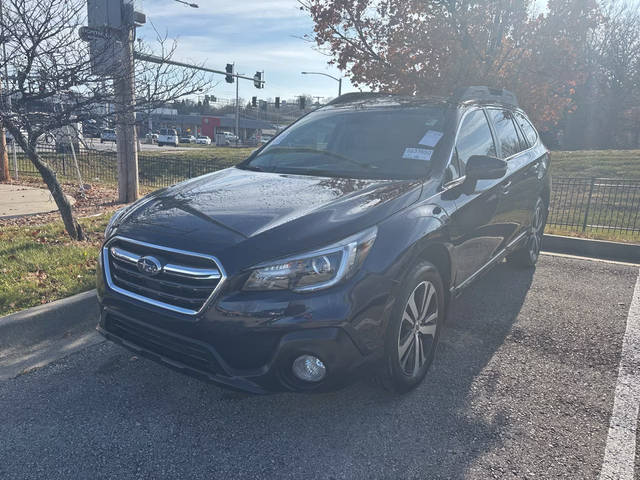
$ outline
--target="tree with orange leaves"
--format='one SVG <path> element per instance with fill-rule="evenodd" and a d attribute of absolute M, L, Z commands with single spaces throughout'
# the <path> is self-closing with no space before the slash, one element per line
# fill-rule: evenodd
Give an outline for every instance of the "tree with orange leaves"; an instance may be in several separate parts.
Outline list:
<path fill-rule="evenodd" d="M 331 62 L 347 72 L 353 84 L 365 86 L 375 90 L 403 93 L 425 93 L 447 95 L 460 86 L 476 84 L 507 88 L 513 90 L 538 124 L 550 127 L 558 123 L 567 109 L 572 108 L 572 97 L 578 84 L 584 81 L 586 40 L 597 26 L 600 13 L 596 0 L 549 0 L 547 10 L 537 15 L 533 13 L 534 1 L 527 0 L 301 0 L 302 8 L 309 12 L 315 24 L 313 41 L 332 56 Z"/>

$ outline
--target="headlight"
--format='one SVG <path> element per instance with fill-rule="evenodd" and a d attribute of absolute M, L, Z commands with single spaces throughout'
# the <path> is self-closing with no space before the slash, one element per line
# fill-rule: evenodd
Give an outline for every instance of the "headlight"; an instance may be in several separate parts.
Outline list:
<path fill-rule="evenodd" d="M 363 263 L 375 240 L 378 229 L 374 227 L 328 247 L 304 254 L 259 265 L 253 269 L 243 288 L 245 290 L 283 290 L 287 289 L 297 292 L 307 292 L 327 288 L 354 274 Z"/>
<path fill-rule="evenodd" d="M 108 239 L 111 235 L 112 234 L 117 221 L 122 215 L 125 211 L 127 207 L 122 207 L 115 212 L 109 221 L 107 226 L 105 230 L 105 239 Z"/>

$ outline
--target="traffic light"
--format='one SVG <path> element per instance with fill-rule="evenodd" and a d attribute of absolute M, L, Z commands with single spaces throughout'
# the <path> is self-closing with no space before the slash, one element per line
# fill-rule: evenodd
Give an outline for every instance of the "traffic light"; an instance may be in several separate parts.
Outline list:
<path fill-rule="evenodd" d="M 301 110 L 304 110 L 306 106 L 306 99 L 304 96 L 300 96 L 302 97 L 299 97 L 299 105 Z"/>
<path fill-rule="evenodd" d="M 257 96 L 253 96 L 252 99 L 252 107 L 254 107 L 254 109 L 257 105 Z"/>
<path fill-rule="evenodd" d="M 278 109 L 280 108 L 280 97 L 275 97 L 275 108 Z"/>
<path fill-rule="evenodd" d="M 234 83 L 234 79 L 233 75 L 234 71 L 234 65 L 232 64 L 226 64 L 226 69 L 225 69 L 227 74 L 224 80 L 228 83 Z"/>
<path fill-rule="evenodd" d="M 254 84 L 255 88 L 259 88 L 257 89 L 263 88 L 262 79 L 262 72 L 258 71 L 257 71 L 254 76 Z"/>

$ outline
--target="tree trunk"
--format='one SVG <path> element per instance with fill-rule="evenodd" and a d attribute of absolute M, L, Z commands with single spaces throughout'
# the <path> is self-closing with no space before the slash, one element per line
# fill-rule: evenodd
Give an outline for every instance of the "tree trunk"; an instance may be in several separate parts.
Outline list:
<path fill-rule="evenodd" d="M 64 223 L 67 232 L 72 239 L 77 240 L 85 240 L 84 232 L 81 226 L 76 220 L 73 215 L 72 206 L 65 195 L 59 182 L 54 172 L 47 166 L 43 163 L 38 153 L 33 148 L 27 148 L 25 151 L 30 160 L 38 170 L 42 178 L 46 184 L 57 206 Z"/>

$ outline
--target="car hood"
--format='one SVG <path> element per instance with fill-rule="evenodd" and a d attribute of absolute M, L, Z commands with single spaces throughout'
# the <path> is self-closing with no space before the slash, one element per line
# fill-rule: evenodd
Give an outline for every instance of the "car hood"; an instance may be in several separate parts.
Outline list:
<path fill-rule="evenodd" d="M 228 269 L 233 265 L 238 268 L 260 261 L 327 245 L 375 224 L 419 199 L 421 182 L 413 180 L 381 180 L 336 178 L 256 172 L 235 168 L 231 168 L 193 179 L 157 193 L 144 199 L 124 216 L 117 228 L 117 234 L 154 244 L 215 255 L 223 261 Z"/>

